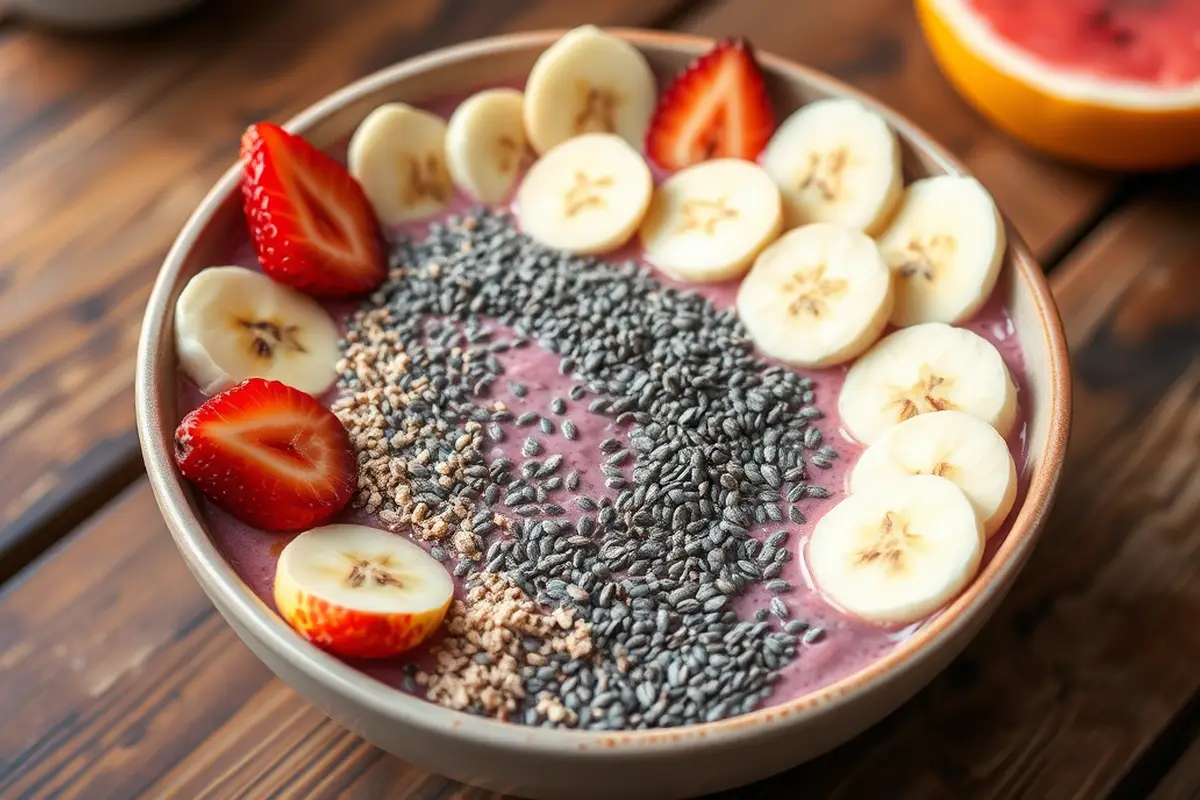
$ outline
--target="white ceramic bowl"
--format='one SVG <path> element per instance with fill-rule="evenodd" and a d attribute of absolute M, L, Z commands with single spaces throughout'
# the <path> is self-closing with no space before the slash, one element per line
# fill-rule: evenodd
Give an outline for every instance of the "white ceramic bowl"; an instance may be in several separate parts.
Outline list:
<path fill-rule="evenodd" d="M 847 679 L 794 701 L 716 723 L 656 731 L 600 732 L 549 730 L 497 722 L 438 707 L 391 689 L 305 642 L 250 591 L 212 543 L 192 493 L 175 468 L 172 457 L 176 410 L 176 362 L 170 333 L 172 308 L 182 287 L 195 272 L 217 259 L 233 233 L 243 227 L 238 189 L 241 168 L 234 166 L 224 175 L 188 221 L 162 267 L 147 310 L 140 345 L 137 378 L 138 425 L 150 481 L 172 535 L 194 575 L 240 638 L 280 677 L 335 720 L 399 757 L 462 781 L 526 796 L 576 798 L 668 798 L 688 796 L 747 783 L 796 765 L 842 743 L 888 714 L 933 678 L 964 647 L 1004 597 L 1030 553 L 1052 503 L 1070 427 L 1069 376 L 1063 331 L 1045 280 L 1021 240 L 1012 230 L 1000 290 L 1007 291 L 1028 366 L 1028 390 L 1021 400 L 1029 406 L 1029 487 L 1009 535 L 972 585 L 946 611 L 889 654 Z M 381 71 L 322 100 L 287 123 L 319 146 L 344 141 L 369 111 L 388 101 L 418 102 L 524 76 L 539 53 L 563 32 L 552 31 L 501 36 L 440 50 Z M 780 117 L 804 102 L 827 96 L 855 96 L 883 113 L 903 139 L 907 171 L 914 175 L 964 172 L 963 167 L 910 123 L 843 84 L 769 54 L 759 54 Z M 640 48 L 660 74 L 670 74 L 713 45 L 707 38 L 622 29 L 616 32 Z"/>

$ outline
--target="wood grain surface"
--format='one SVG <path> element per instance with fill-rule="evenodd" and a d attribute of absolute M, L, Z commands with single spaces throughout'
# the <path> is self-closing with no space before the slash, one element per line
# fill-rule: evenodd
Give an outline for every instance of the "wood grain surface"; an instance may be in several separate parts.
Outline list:
<path fill-rule="evenodd" d="M 411 767 L 337 727 L 270 675 L 216 614 L 174 550 L 140 470 L 132 428 L 132 360 L 141 312 L 157 263 L 193 205 L 228 163 L 241 127 L 257 118 L 283 119 L 336 86 L 408 54 L 492 32 L 593 22 L 676 27 L 711 35 L 746 34 L 762 48 L 827 70 L 893 105 L 966 160 L 1045 261 L 1058 264 L 1052 279 L 1071 342 L 1076 394 L 1075 422 L 1064 485 L 1044 538 L 1007 602 L 962 658 L 900 711 L 855 741 L 810 764 L 722 798 L 869 797 L 1193 798 L 1200 794 L 1200 471 L 1200 284 L 1194 256 L 1200 246 L 1200 190 L 1193 174 L 1133 182 L 1061 166 L 1031 154 L 988 127 L 961 102 L 936 71 L 905 0 L 857 0 L 841 3 L 774 3 L 767 0 L 595 0 L 587 5 L 547 0 L 361 0 L 353 17 L 319 0 L 283 4 L 216 2 L 178 22 L 115 37 L 67 37 L 15 28 L 0 33 L 0 242 L 0 470 L 0 580 L 70 530 L 70 535 L 0 590 L 0 797 L 309 797 L 480 798 L 493 796 Z"/>
<path fill-rule="evenodd" d="M 1149 800 L 1175 800 L 1179 798 L 1189 798 L 1193 800 L 1200 796 L 1200 735 L 1197 735 L 1185 752 L 1181 754 L 1168 774 L 1155 788 Z M 1200 729 L 1200 723 L 1193 726 Z"/>

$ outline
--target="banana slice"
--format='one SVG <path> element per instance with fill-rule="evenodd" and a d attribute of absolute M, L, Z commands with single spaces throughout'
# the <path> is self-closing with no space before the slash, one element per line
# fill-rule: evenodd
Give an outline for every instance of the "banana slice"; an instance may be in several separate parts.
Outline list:
<path fill-rule="evenodd" d="M 571 29 L 540 55 L 530 72 L 525 89 L 525 126 L 534 148 L 542 154 L 572 137 L 586 132 L 603 132 L 617 134 L 635 148 L 641 148 L 657 101 L 656 82 L 648 62 L 635 46 L 590 24 Z"/>
<path fill-rule="evenodd" d="M 339 358 L 339 331 L 328 313 L 314 299 L 277 283 L 262 274 L 235 265 L 205 268 L 187 283 L 176 302 L 174 317 L 175 346 L 181 369 L 209 396 L 252 377 L 276 380 L 317 396 L 332 385 L 336 377 L 335 365 Z"/>
<path fill-rule="evenodd" d="M 866 350 L 882 333 L 892 306 L 892 278 L 873 240 L 858 230 L 829 223 L 816 223 L 789 231 L 763 251 L 740 286 L 737 297 L 737 312 L 759 348 L 768 355 L 798 367 L 819 367 L 843 362 Z"/>
<path fill-rule="evenodd" d="M 957 323 L 968 318 L 987 300 L 997 281 L 1006 245 L 1003 222 L 990 195 L 976 179 L 962 176 L 938 176 L 914 182 L 906 190 L 900 209 L 889 227 L 878 239 L 880 248 L 897 277 L 897 299 L 891 321 L 899 327 L 928 322 Z"/>
<path fill-rule="evenodd" d="M 778 190 L 767 174 L 758 166 L 740 159 L 719 159 L 692 166 L 674 174 L 656 190 L 640 230 L 640 238 L 648 261 L 679 280 L 699 282 L 717 282 L 742 275 L 765 245 L 778 236 L 782 223 L 781 203 Z"/>
<path fill-rule="evenodd" d="M 791 226 L 815 222 L 835 222 L 874 233 L 884 225 L 896 206 L 902 192 L 901 156 L 898 139 L 883 118 L 857 101 L 849 99 L 827 99 L 808 104 L 791 115 L 778 129 L 764 151 L 761 164 L 781 188 L 784 198 L 786 222 Z"/>
<path fill-rule="evenodd" d="M 953 482 L 936 476 L 920 475 L 894 479 L 874 485 L 870 492 L 849 495 L 826 513 L 815 526 L 807 546 L 806 561 L 816 586 L 836 605 L 862 619 L 885 624 L 908 624 L 925 618 L 955 597 L 977 573 L 984 547 L 984 534 L 970 501 Z"/>
<path fill-rule="evenodd" d="M 992 344 L 972 332 L 940 323 L 926 323 L 896 331 L 882 339 L 849 368 L 838 399 L 838 408 L 843 424 L 853 437 L 869 445 L 878 441 L 887 429 L 915 416 L 935 411 L 957 410 L 976 416 L 991 425 L 1003 437 L 1009 433 L 1016 416 L 1016 389 L 1000 354 Z"/>
<path fill-rule="evenodd" d="M 459 188 L 481 202 L 495 204 L 508 198 L 515 184 L 529 148 L 523 117 L 524 95 L 518 90 L 503 88 L 484 90 L 473 95 L 456 107 L 447 124 L 445 137 L 446 161 L 451 178 Z"/>
<path fill-rule="evenodd" d="M 617 249 L 628 241 L 644 217 L 653 191 L 652 176 L 641 155 L 615 134 L 590 133 L 569 139 L 548 152 L 529 169 L 518 190 L 517 210 L 521 224 L 526 233 L 548 246 L 580 254 L 602 253 Z"/>
<path fill-rule="evenodd" d="M 422 643 L 441 623 L 453 597 L 454 583 L 445 569 L 422 549 L 402 536 L 360 525 L 340 524 L 312 529 L 296 537 L 283 548 L 276 566 L 274 597 L 279 613 L 295 630 L 314 643 L 345 656 L 369 658 L 393 657 Z"/>
<path fill-rule="evenodd" d="M 1017 487 L 1017 475 L 1014 461 L 1005 440 L 986 422 L 960 411 L 947 410 L 916 416 L 889 429 L 862 453 L 850 476 L 849 488 L 852 493 L 871 491 L 878 484 L 901 477 L 920 474 L 935 475 L 952 481 L 966 494 L 988 535 L 994 533 L 1006 519 L 1015 499 Z"/>
<path fill-rule="evenodd" d="M 348 153 L 348 170 L 358 180 L 381 223 L 390 226 L 435 215 L 447 206 L 452 197 L 453 189 L 445 158 L 446 123 L 437 116 L 400 102 L 379 106 L 362 121 L 351 138 Z"/>

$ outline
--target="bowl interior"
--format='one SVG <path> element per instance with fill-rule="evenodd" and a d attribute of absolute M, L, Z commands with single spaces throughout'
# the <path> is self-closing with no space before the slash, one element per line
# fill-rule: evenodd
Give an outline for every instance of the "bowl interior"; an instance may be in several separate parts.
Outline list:
<path fill-rule="evenodd" d="M 289 653 L 292 662 L 337 679 L 340 689 L 398 719 L 444 722 L 451 713 L 395 692 L 303 643 L 244 584 L 212 544 L 193 495 L 177 475 L 172 458 L 176 410 L 176 364 L 171 335 L 171 309 L 189 277 L 226 256 L 231 239 L 245 235 L 238 188 L 240 170 L 236 165 L 224 176 L 193 215 L 168 256 L 157 281 L 144 322 L 137 375 L 139 430 L 150 478 L 161 507 L 186 561 L 219 606 Z M 1027 441 L 1029 488 L 1010 534 L 970 588 L 933 622 L 868 669 L 819 692 L 786 705 L 809 711 L 835 703 L 913 664 L 930 645 L 967 627 L 1001 597 L 1025 559 L 1053 494 L 1065 446 L 1069 407 L 1065 349 L 1061 327 L 1043 276 L 1012 228 L 999 290 L 1006 293 L 1026 360 L 1028 375 L 1021 401 L 1030 413 Z M 360 121 L 382 102 L 401 101 L 417 104 L 487 86 L 522 79 L 540 52 L 562 32 L 554 31 L 499 37 L 439 51 L 373 75 L 322 101 L 290 121 L 288 126 L 322 147 L 345 141 Z M 950 156 L 905 120 L 841 83 L 766 54 L 759 54 L 779 120 L 806 102 L 830 96 L 852 96 L 882 112 L 901 136 L 907 178 L 964 171 Z M 632 31 L 618 31 L 640 48 L 660 76 L 669 76 L 712 45 L 706 38 Z M 503 724 L 472 718 L 457 722 L 463 735 L 487 736 L 487 727 Z M 539 730 L 528 735 L 545 743 L 581 733 Z M 707 729 L 706 737 L 732 727 L 729 721 L 689 727 Z"/>

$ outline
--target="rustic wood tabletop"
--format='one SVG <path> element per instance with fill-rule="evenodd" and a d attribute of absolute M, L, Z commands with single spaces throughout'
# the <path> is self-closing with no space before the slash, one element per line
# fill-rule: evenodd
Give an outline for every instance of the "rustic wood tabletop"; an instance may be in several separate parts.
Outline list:
<path fill-rule="evenodd" d="M 745 34 L 759 47 L 837 75 L 897 108 L 957 154 L 984 182 L 1048 270 L 1073 353 L 1076 406 L 1066 477 L 1044 538 L 1009 599 L 970 647 L 940 678 L 882 724 L 828 756 L 728 797 L 1200 797 L 1200 263 L 1200 196 L 1194 174 L 1130 176 L 1083 171 L 1036 156 L 988 126 L 948 87 L 923 44 L 909 1 L 643 0 L 359 0 L 352 15 L 334 2 L 252 3 L 214 0 L 189 16 L 134 33 L 75 37 L 12 25 L 0 32 L 0 484 L 0 797 L 489 797 L 388 756 L 332 723 L 269 673 L 218 616 L 174 549 L 144 478 L 134 430 L 132 375 L 141 313 L 162 257 L 190 211 L 233 158 L 241 129 L 257 119 L 282 120 L 351 79 L 430 48 L 502 31 L 594 23 L 678 29 L 708 35 Z"/>

